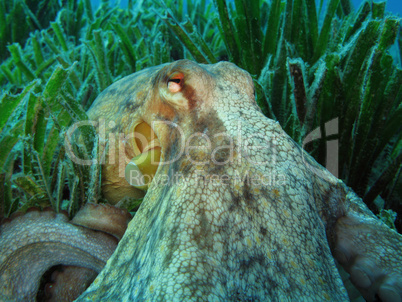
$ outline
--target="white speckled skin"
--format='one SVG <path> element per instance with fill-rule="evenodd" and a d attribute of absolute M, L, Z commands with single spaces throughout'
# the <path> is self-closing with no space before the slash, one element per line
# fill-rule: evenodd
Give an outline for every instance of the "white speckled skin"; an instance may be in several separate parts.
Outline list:
<path fill-rule="evenodd" d="M 335 265 L 333 253 L 356 280 L 362 275 L 364 280 L 355 282 L 367 299 L 373 300 L 376 293 L 385 301 L 398 301 L 402 295 L 402 240 L 400 235 L 388 228 L 371 213 L 358 197 L 341 182 L 320 166 L 283 132 L 279 124 L 263 116 L 254 100 L 253 83 L 248 73 L 229 63 L 223 62 L 213 65 L 203 65 L 184 60 L 138 72 L 114 84 L 99 96 L 88 113 L 92 119 L 104 118 L 107 124 L 113 120 L 115 127 L 106 129 L 106 135 L 116 131 L 129 134 L 140 120 L 173 122 L 182 130 L 170 123 L 158 123 L 152 126 L 160 141 L 164 160 L 177 159 L 172 163 L 160 166 L 140 208 L 106 267 L 78 301 L 347 301 L 348 297 Z M 135 189 L 129 187 L 124 178 L 119 176 L 126 163 L 105 166 L 103 183 L 106 194 L 112 200 L 125 195 L 136 196 Z M 184 74 L 182 91 L 171 93 L 167 86 L 170 76 L 176 72 Z M 133 158 L 133 140 L 127 139 L 116 144 L 120 147 L 124 146 L 127 159 Z M 181 154 L 183 142 L 192 148 Z"/>

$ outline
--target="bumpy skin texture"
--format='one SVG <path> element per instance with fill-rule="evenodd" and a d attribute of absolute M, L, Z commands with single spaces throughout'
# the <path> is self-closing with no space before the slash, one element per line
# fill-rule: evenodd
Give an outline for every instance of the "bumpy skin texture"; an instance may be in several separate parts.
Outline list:
<path fill-rule="evenodd" d="M 335 265 L 333 254 L 352 275 L 352 279 L 364 278 L 358 285 L 369 300 L 377 294 L 386 301 L 399 301 L 402 294 L 402 240 L 400 235 L 388 228 L 374 216 L 353 192 L 305 153 L 281 128 L 278 123 L 263 116 L 255 102 L 253 82 L 248 73 L 229 63 L 223 62 L 213 65 L 203 65 L 184 60 L 138 72 L 115 83 L 101 94 L 88 113 L 93 120 L 103 119 L 106 139 L 118 132 L 129 135 L 141 120 L 151 125 L 160 141 L 165 164 L 161 164 L 139 210 L 110 260 L 94 282 L 77 301 L 331 301 L 347 301 L 348 297 Z M 129 187 L 121 172 L 128 160 L 133 157 L 133 139 L 127 137 L 116 143 L 120 148 L 125 147 L 119 158 L 128 157 L 120 164 L 108 164 L 104 170 L 104 189 L 112 200 L 125 195 L 136 195 L 135 189 Z M 171 84 L 178 74 L 182 77 L 182 82 Z"/>
<path fill-rule="evenodd" d="M 115 236 L 121 236 L 121 230 L 127 226 L 130 216 L 129 212 L 106 205 L 88 203 L 78 213 L 80 225 L 75 225 L 63 213 L 57 214 L 50 210 L 40 211 L 35 209 L 4 222 L 0 227 L 0 301 L 35 301 L 39 288 L 42 276 L 52 267 L 60 265 L 68 266 L 59 272 L 54 272 L 50 281 L 46 286 L 44 299 L 49 297 L 49 301 L 71 301 L 79 296 L 94 279 L 104 266 L 116 248 L 118 240 Z M 118 234 L 109 235 L 104 232 L 109 230 L 113 232 L 118 228 Z M 106 227 L 110 222 L 110 217 L 115 223 L 110 229 Z M 90 221 L 89 228 L 85 226 L 85 216 Z M 97 216 L 97 225 L 94 225 L 94 216 Z M 98 227 L 98 230 L 89 229 Z"/>

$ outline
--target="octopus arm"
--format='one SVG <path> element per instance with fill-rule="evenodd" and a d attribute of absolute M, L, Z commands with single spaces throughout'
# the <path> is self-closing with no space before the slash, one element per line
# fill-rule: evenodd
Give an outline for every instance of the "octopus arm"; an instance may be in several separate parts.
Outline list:
<path fill-rule="evenodd" d="M 398 302 L 402 301 L 402 236 L 387 226 L 372 213 L 357 195 L 350 190 L 346 195 L 345 214 L 336 221 L 335 228 L 336 241 L 334 251 L 334 256 L 343 267 L 349 274 L 352 282 L 367 301 L 374 301 L 379 297 L 381 301 Z"/>
<path fill-rule="evenodd" d="M 0 297 L 2 301 L 34 301 L 42 276 L 47 270 L 56 265 L 70 265 L 88 268 L 100 272 L 117 245 L 117 240 L 111 236 L 78 226 L 72 225 L 64 215 L 48 211 L 43 212 L 33 211 L 3 224 L 1 228 L 0 244 L 2 248 L 0 254 Z"/>

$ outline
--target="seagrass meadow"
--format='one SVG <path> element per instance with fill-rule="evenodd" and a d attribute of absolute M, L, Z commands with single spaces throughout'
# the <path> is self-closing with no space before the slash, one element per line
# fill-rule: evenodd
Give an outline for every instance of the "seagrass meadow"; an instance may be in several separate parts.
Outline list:
<path fill-rule="evenodd" d="M 286 132 L 324 166 L 328 164 L 330 141 L 336 141 L 338 150 L 337 164 L 332 171 L 357 193 L 371 209 L 392 227 L 402 231 L 402 69 L 402 29 L 400 19 L 385 12 L 385 2 L 375 3 L 367 1 L 354 10 L 349 0 L 329 0 L 326 6 L 313 0 L 237 0 L 233 1 L 215 0 L 211 3 L 204 0 L 172 1 L 130 1 L 125 9 L 113 6 L 106 0 L 95 10 L 89 0 L 13 0 L 0 0 L 0 168 L 0 218 L 33 206 L 42 208 L 50 206 L 57 211 L 66 210 L 72 217 L 83 203 L 104 201 L 100 189 L 101 165 L 84 166 L 75 164 L 65 153 L 64 134 L 72 123 L 87 119 L 86 111 L 98 94 L 118 79 L 147 67 L 186 58 L 201 63 L 214 63 L 227 59 L 253 75 L 258 104 L 265 115 L 279 122 Z M 80 127 L 82 140 L 73 143 L 72 148 L 82 158 L 98 158 L 97 137 L 92 126 Z M 134 212 L 142 200 L 126 200 L 123 206 Z M 336 121 L 337 132 L 326 134 L 326 124 Z M 305 139 L 309 134 L 320 132 L 320 136 L 305 145 Z"/>

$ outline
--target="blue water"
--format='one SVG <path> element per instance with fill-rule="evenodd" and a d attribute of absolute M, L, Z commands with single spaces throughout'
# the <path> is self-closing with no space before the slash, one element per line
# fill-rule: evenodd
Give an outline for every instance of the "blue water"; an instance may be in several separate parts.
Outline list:
<path fill-rule="evenodd" d="M 396 15 L 402 16 L 402 0 L 388 0 L 386 8 L 386 10 Z M 352 0 L 353 6 L 357 9 L 364 0 Z M 120 7 L 124 8 L 127 7 L 128 1 L 129 0 L 120 0 Z M 101 0 L 91 0 L 92 3 L 94 8 L 95 8 L 99 5 L 100 1 Z M 117 0 L 110 0 L 113 6 L 114 5 L 119 1 Z M 321 0 L 317 0 L 318 3 Z M 379 2 L 381 1 L 377 1 L 375 2 Z"/>
<path fill-rule="evenodd" d="M 387 1 L 386 10 L 392 13 L 397 15 L 402 16 L 402 0 L 389 0 Z M 360 6 L 360 4 L 364 1 L 360 0 L 352 0 L 352 2 L 355 8 Z M 377 2 L 381 2 L 379 1 L 374 1 Z"/>

